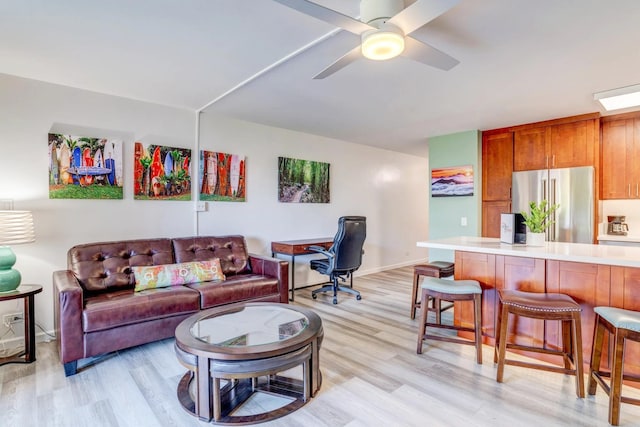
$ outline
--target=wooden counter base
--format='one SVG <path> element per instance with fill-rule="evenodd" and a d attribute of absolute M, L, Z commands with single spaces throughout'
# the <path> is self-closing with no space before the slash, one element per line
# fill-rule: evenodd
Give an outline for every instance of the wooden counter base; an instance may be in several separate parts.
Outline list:
<path fill-rule="evenodd" d="M 598 306 L 609 306 L 640 311 L 640 268 L 526 257 L 521 257 L 455 250 L 455 279 L 471 279 L 478 280 L 483 288 L 482 326 L 485 343 L 493 345 L 496 334 L 497 308 L 498 304 L 496 290 L 503 289 L 514 289 L 533 292 L 557 292 L 569 295 L 582 306 L 583 352 L 585 363 L 589 363 L 595 318 L 593 307 Z M 528 319 L 520 319 L 509 332 L 509 341 L 528 345 L 545 346 L 556 349 L 560 348 L 562 335 L 559 322 Z M 626 350 L 626 372 L 640 375 L 640 343 L 629 343 Z M 456 303 L 454 314 L 455 323 L 464 326 L 473 325 L 473 315 L 471 307 L 462 303 Z M 536 358 L 559 364 L 557 359 L 535 354 Z"/>

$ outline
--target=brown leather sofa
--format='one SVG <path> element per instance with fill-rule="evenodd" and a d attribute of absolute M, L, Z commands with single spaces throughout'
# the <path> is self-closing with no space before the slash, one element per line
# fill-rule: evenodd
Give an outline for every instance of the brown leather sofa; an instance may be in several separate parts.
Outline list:
<path fill-rule="evenodd" d="M 183 319 L 200 310 L 221 305 L 249 301 L 262 301 L 288 303 L 288 262 L 276 259 L 248 254 L 244 237 L 237 236 L 166 238 L 107 242 L 84 244 L 72 247 L 67 254 L 67 270 L 53 272 L 55 326 L 60 358 L 67 376 L 77 373 L 79 360 L 174 336 L 175 328 Z M 218 257 L 226 280 L 219 282 L 208 282 L 134 292 L 135 279 L 131 267 L 209 260 Z"/>

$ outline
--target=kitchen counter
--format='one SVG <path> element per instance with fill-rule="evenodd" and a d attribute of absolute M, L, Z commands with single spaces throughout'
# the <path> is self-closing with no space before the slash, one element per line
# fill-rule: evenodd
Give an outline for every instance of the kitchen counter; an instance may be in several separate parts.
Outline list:
<path fill-rule="evenodd" d="M 539 247 L 522 245 L 512 245 L 500 242 L 499 238 L 491 238 L 464 236 L 416 242 L 418 247 L 454 250 L 500 255 L 563 261 L 567 261 L 630 267 L 640 267 L 640 246 L 623 246 L 601 245 L 574 243 L 546 242 L 544 246 Z M 607 237 L 626 238 L 629 236 L 609 236 Z"/>
<path fill-rule="evenodd" d="M 477 280 L 482 285 L 482 318 L 483 341 L 488 344 L 494 344 L 497 328 L 496 320 L 499 307 L 498 290 L 511 289 L 542 293 L 547 292 L 561 293 L 570 296 L 580 303 L 582 310 L 582 344 L 584 361 L 588 363 L 591 353 L 591 343 L 595 322 L 594 306 L 608 306 L 640 311 L 640 246 L 626 246 L 549 242 L 540 247 L 506 244 L 495 238 L 469 237 L 455 237 L 417 242 L 418 247 L 451 250 L 455 252 L 455 279 Z M 527 319 L 514 325 L 514 330 L 509 332 L 515 342 L 537 343 L 548 348 L 560 348 L 562 344 L 562 329 L 559 322 L 549 321 L 543 322 Z M 626 349 L 625 373 L 640 375 L 640 343 L 629 343 Z M 456 302 L 454 306 L 454 323 L 470 327 L 474 322 L 473 310 L 468 303 Z M 561 364 L 557 357 L 537 354 L 532 356 L 552 363 Z"/>
<path fill-rule="evenodd" d="M 609 242 L 617 242 L 624 243 L 632 245 L 635 244 L 640 245 L 640 235 L 626 235 L 628 236 L 618 235 L 600 234 L 596 237 L 598 241 Z"/>

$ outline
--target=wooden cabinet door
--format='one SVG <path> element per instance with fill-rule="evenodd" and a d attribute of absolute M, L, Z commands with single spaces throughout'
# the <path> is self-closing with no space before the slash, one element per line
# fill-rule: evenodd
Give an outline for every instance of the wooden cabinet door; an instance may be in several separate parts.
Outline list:
<path fill-rule="evenodd" d="M 550 126 L 550 168 L 561 168 L 583 166 L 593 166 L 595 157 L 596 143 L 596 132 L 597 124 L 596 120 L 585 120 L 581 121 L 567 123 Z"/>
<path fill-rule="evenodd" d="M 635 173 L 635 161 L 634 157 L 636 156 L 634 144 L 634 120 L 622 120 L 606 121 L 602 123 L 602 180 L 601 199 L 627 199 L 632 197 L 631 182 Z M 640 126 L 640 119 L 638 123 Z"/>
<path fill-rule="evenodd" d="M 496 256 L 496 289 L 501 290 L 520 290 L 520 291 L 541 293 L 545 292 L 545 274 L 546 264 L 544 259 L 504 256 Z M 545 321 L 528 318 L 520 318 L 516 321 L 510 321 L 507 341 L 522 345 L 542 347 L 544 342 Z M 496 327 L 498 326 L 497 322 L 498 296 L 496 296 Z"/>
<path fill-rule="evenodd" d="M 456 280 L 462 278 L 466 279 L 477 280 L 483 288 L 482 303 L 482 330 L 484 336 L 493 338 L 495 333 L 495 307 L 496 303 L 495 280 L 495 269 L 496 255 L 457 251 L 455 253 L 455 269 L 454 276 Z M 455 324 L 472 328 L 474 324 L 473 321 L 473 306 L 471 302 L 463 301 L 465 302 L 455 302 L 454 309 L 454 320 Z M 473 333 L 461 332 L 458 334 L 467 338 L 473 339 Z"/>
<path fill-rule="evenodd" d="M 500 213 L 511 213 L 511 201 L 490 201 L 482 203 L 482 237 L 500 237 Z"/>
<path fill-rule="evenodd" d="M 514 156 L 513 171 L 519 171 L 545 169 L 550 167 L 548 159 L 550 127 L 548 126 L 537 128 L 533 128 L 518 130 L 514 132 Z"/>
<path fill-rule="evenodd" d="M 483 134 L 482 141 L 482 200 L 486 201 L 511 200 L 511 183 L 513 167 L 513 132 L 505 132 L 494 134 Z"/>
<path fill-rule="evenodd" d="M 547 260 L 547 292 L 561 293 L 568 295 L 581 305 L 582 309 L 581 318 L 583 355 L 585 363 L 589 361 L 595 320 L 594 307 L 601 305 L 607 306 L 611 303 L 609 294 L 611 286 L 611 267 L 606 265 Z M 560 321 L 547 321 L 545 337 L 545 344 L 551 348 L 559 349 L 562 345 L 562 335 Z"/>

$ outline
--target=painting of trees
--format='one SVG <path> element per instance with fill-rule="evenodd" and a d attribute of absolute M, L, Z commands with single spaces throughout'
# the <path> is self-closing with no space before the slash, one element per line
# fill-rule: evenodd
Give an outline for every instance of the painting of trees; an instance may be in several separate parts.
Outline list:
<path fill-rule="evenodd" d="M 280 202 L 307 203 L 330 203 L 330 190 L 329 163 L 289 158 L 283 157 L 278 157 L 278 175 L 279 181 L 278 196 Z"/>
<path fill-rule="evenodd" d="M 245 162 L 245 158 L 239 155 L 201 150 L 200 155 L 200 174 L 201 178 L 200 187 L 200 200 L 207 201 L 223 201 L 244 202 L 246 197 Z"/>

